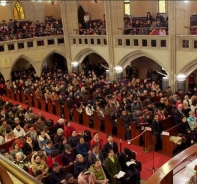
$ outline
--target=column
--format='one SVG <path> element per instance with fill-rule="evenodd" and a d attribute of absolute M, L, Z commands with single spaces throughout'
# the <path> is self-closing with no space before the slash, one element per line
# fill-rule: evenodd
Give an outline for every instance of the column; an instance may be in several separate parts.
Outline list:
<path fill-rule="evenodd" d="M 71 61 L 72 71 L 76 71 L 76 73 L 79 73 L 79 63 L 77 61 L 73 61 L 72 63 Z"/>
<path fill-rule="evenodd" d="M 107 37 L 108 48 L 109 56 L 109 62 L 108 60 L 109 66 L 109 71 L 110 69 L 109 77 L 111 81 L 115 79 L 116 78 L 115 67 L 114 69 L 115 64 L 114 51 L 113 35 L 122 34 L 122 30 L 117 29 L 119 28 L 123 28 L 123 24 L 124 8 L 123 4 L 124 5 L 123 1 L 104 1 L 105 17 L 106 21 Z"/>
<path fill-rule="evenodd" d="M 60 4 L 62 18 L 63 26 L 64 36 L 65 50 L 67 63 L 68 73 L 70 73 L 72 72 L 71 63 L 72 59 L 71 52 L 69 36 L 70 35 L 76 34 L 75 33 L 74 29 L 76 29 L 78 28 L 77 7 L 77 2 L 74 0 L 72 1 L 61 1 Z"/>
<path fill-rule="evenodd" d="M 181 90 L 186 91 L 186 76 L 183 74 L 179 74 L 177 77 L 177 90 L 179 89 L 183 89 Z"/>
<path fill-rule="evenodd" d="M 123 68 L 120 66 L 116 66 L 115 69 L 116 78 L 115 78 L 117 82 L 118 79 L 123 77 Z"/>
<path fill-rule="evenodd" d="M 168 77 L 162 77 L 162 91 L 165 91 L 169 85 L 169 82 Z"/>

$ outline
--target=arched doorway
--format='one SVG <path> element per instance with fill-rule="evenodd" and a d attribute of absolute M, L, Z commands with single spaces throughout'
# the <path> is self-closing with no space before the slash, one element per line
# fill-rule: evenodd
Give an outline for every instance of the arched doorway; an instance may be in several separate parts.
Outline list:
<path fill-rule="evenodd" d="M 166 72 L 158 63 L 151 59 L 145 56 L 141 56 L 143 57 L 139 57 L 130 62 L 125 68 L 126 77 L 131 79 L 133 77 L 141 79 L 141 80 L 144 79 L 150 78 L 148 77 L 151 76 L 151 81 L 153 80 L 157 82 L 161 85 L 162 83 L 162 77 L 167 76 L 167 74 Z M 152 74 L 150 75 L 148 75 L 148 71 L 151 70 L 152 72 Z"/>
<path fill-rule="evenodd" d="M 84 29 L 84 18 L 85 12 L 82 6 L 80 5 L 79 4 L 78 11 L 78 24 L 81 24 L 83 27 Z"/>
<path fill-rule="evenodd" d="M 11 76 L 11 80 L 13 81 L 21 79 L 26 79 L 28 76 L 33 77 L 36 72 L 34 68 L 31 63 L 27 60 L 23 58 L 19 58 L 14 65 L 12 69 Z"/>
<path fill-rule="evenodd" d="M 42 65 L 42 67 L 49 68 L 55 68 L 60 69 L 64 72 L 66 73 L 68 72 L 67 67 L 67 62 L 65 58 L 60 54 L 56 53 L 53 53 L 47 57 L 44 61 Z"/>
<path fill-rule="evenodd" d="M 87 77 L 89 71 L 91 71 L 91 70 L 95 72 L 95 73 L 98 77 L 102 75 L 105 76 L 106 76 L 106 69 L 109 69 L 109 65 L 108 64 L 100 55 L 94 53 L 90 53 L 92 54 L 87 55 L 83 60 L 81 63 L 82 68 L 84 71 Z"/>

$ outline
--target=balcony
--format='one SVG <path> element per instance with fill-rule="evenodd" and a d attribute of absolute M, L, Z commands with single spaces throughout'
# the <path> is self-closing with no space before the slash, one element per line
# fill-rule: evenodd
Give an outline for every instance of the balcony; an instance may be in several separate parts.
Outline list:
<path fill-rule="evenodd" d="M 62 46 L 63 45 L 64 47 L 64 36 L 62 35 L 54 35 L 56 36 L 38 37 L 25 39 L 17 40 L 12 40 L 1 42 L 0 43 L 0 55 L 2 54 L 6 54 L 15 53 L 21 51 L 26 51 L 39 49 L 46 48 Z"/>
<path fill-rule="evenodd" d="M 177 50 L 182 51 L 192 52 L 196 52 L 197 50 L 197 36 L 195 35 L 180 35 L 176 37 L 177 39 Z"/>

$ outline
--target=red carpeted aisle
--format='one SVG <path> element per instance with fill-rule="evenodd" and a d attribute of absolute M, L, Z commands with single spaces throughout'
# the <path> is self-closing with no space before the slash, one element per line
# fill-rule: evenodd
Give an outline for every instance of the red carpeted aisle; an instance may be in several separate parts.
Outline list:
<path fill-rule="evenodd" d="M 146 180 L 152 175 L 152 171 L 150 170 L 145 169 L 148 168 L 152 168 L 153 164 L 153 156 L 152 152 L 146 153 L 143 152 L 141 147 L 131 144 L 132 145 L 128 145 L 127 142 L 123 142 L 122 145 L 122 149 L 125 147 L 127 147 L 136 152 L 137 152 L 137 160 L 139 160 L 142 164 L 141 178 L 144 180 Z M 168 157 L 158 153 L 154 153 L 154 164 L 155 168 L 159 168 L 160 167 L 171 158 Z M 35 113 L 40 112 L 47 118 L 45 119 L 53 119 L 55 123 L 60 117 L 57 116 L 44 111 L 38 110 L 40 109 L 33 108 L 33 110 Z M 71 124 L 76 128 L 78 132 L 81 132 L 88 129 L 89 130 L 93 133 L 96 130 L 92 129 L 91 129 L 76 123 Z M 2 96 L 2 99 L 11 101 L 14 104 L 21 104 L 25 109 L 26 107 L 26 105 L 16 101 L 10 99 L 4 96 Z M 104 140 L 102 141 L 106 142 L 106 134 L 100 132 L 100 137 Z M 114 138 L 115 141 L 119 143 L 120 142 L 118 138 Z"/>

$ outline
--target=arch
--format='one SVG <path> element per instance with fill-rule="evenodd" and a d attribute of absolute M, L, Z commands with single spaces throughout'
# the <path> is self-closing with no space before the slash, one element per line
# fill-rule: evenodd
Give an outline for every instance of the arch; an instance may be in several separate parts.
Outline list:
<path fill-rule="evenodd" d="M 78 53 L 75 58 L 74 61 L 77 61 L 78 63 L 82 63 L 82 62 L 85 58 L 87 56 L 90 54 L 94 53 L 98 55 L 104 59 L 107 63 L 109 65 L 111 64 L 109 63 L 108 62 L 103 56 L 102 56 L 97 52 L 95 50 L 88 48 L 87 48 L 83 50 Z"/>
<path fill-rule="evenodd" d="M 83 7 L 79 4 L 78 5 L 78 24 L 82 24 L 80 25 L 84 26 L 84 19 L 85 11 Z"/>
<path fill-rule="evenodd" d="M 165 71 L 167 71 L 161 62 L 160 62 L 153 56 L 146 52 L 139 50 L 132 52 L 128 54 L 121 59 L 117 65 L 119 65 L 123 67 L 124 68 L 130 63 L 134 60 L 140 57 L 146 57 L 154 61 L 160 65 L 161 67 L 165 69 Z"/>
<path fill-rule="evenodd" d="M 186 75 L 187 78 L 191 73 L 197 69 L 197 59 L 195 59 L 193 60 L 186 65 L 182 67 L 182 69 L 176 74 L 179 75 L 177 74 L 182 74 Z"/>
<path fill-rule="evenodd" d="M 47 58 L 48 60 L 50 56 L 54 54 L 58 54 L 65 58 L 66 62 L 67 62 L 67 57 L 66 59 L 65 53 L 62 52 L 57 50 L 52 50 L 54 51 L 49 52 L 45 57 L 42 62 L 41 65 L 40 71 L 42 71 L 43 66 L 44 64 L 47 60 Z M 69 67 L 67 66 L 66 66 L 67 68 Z M 67 63 L 67 64 L 68 64 L 69 63 Z"/>

